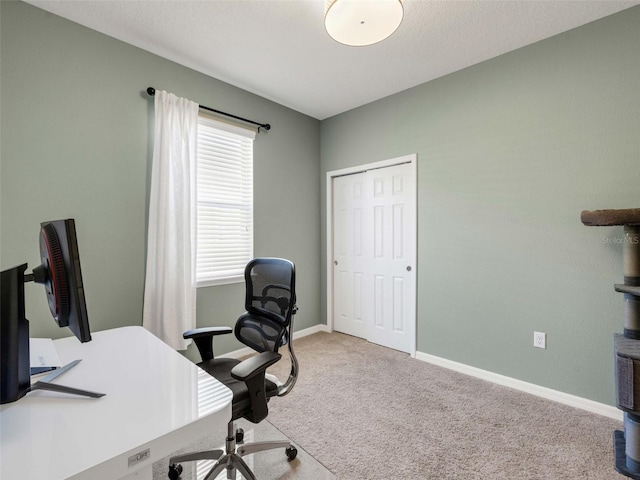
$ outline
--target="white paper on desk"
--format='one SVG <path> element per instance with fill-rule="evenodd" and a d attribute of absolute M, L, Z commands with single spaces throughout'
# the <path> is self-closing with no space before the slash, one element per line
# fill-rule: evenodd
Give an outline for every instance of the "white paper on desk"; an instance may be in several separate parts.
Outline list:
<path fill-rule="evenodd" d="M 54 345 L 52 339 L 48 338 L 30 338 L 30 364 L 31 368 L 35 368 L 50 367 L 54 368 L 61 367 L 62 365 Z"/>

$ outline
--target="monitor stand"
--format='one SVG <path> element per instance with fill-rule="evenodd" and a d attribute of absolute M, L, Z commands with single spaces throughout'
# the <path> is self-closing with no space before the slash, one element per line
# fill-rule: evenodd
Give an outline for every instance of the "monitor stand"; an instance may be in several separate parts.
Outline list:
<path fill-rule="evenodd" d="M 66 365 L 58 369 L 32 384 L 29 389 L 29 391 L 42 390 L 53 391 L 61 393 L 85 396 L 93 398 L 99 398 L 105 395 L 104 393 L 100 393 L 68 387 L 67 386 L 50 383 L 53 380 L 77 365 L 82 360 L 78 359 L 73 361 Z"/>

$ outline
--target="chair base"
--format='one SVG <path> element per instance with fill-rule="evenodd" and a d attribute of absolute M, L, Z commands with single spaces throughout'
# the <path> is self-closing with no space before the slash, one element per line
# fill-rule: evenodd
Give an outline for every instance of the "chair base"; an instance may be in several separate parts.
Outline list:
<path fill-rule="evenodd" d="M 170 457 L 168 479 L 173 480 L 178 480 L 183 469 L 179 464 L 184 462 L 202 460 L 216 460 L 216 462 L 206 475 L 204 480 L 213 480 L 226 468 L 228 480 L 236 480 L 236 472 L 240 472 L 245 480 L 258 480 L 242 457 L 251 454 L 279 448 L 284 448 L 289 461 L 293 460 L 297 454 L 297 448 L 287 441 L 273 441 L 257 442 L 241 445 L 236 448 L 236 437 L 234 421 L 229 421 L 225 446 L 225 450 L 212 450 L 187 453 Z"/>

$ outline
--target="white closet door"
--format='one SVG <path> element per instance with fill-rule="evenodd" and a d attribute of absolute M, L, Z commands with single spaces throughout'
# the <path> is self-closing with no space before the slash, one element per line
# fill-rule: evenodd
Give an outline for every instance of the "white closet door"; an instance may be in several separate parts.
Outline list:
<path fill-rule="evenodd" d="M 334 235 L 334 328 L 338 331 L 363 338 L 367 338 L 367 326 L 364 319 L 369 315 L 365 310 L 367 306 L 365 297 L 369 288 L 365 284 L 367 273 L 367 262 L 370 256 L 369 247 L 366 241 L 368 234 L 364 230 L 371 221 L 364 218 L 367 214 L 367 201 L 365 193 L 365 173 L 334 178 L 334 199 L 333 203 Z"/>
<path fill-rule="evenodd" d="M 411 164 L 402 164 L 334 178 L 333 201 L 334 236 L 333 240 L 334 256 L 334 326 L 335 330 L 364 338 L 375 343 L 406 352 L 412 352 L 412 346 L 415 342 L 416 250 L 416 212 L 415 181 Z"/>

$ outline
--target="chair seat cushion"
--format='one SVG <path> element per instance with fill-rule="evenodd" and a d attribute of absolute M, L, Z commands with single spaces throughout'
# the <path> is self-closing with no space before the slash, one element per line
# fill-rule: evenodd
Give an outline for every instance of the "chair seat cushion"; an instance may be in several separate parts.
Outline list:
<path fill-rule="evenodd" d="M 251 408 L 249 393 L 245 383 L 236 379 L 231 376 L 231 370 L 242 361 L 230 358 L 216 358 L 211 360 L 199 363 L 198 366 L 207 372 L 230 389 L 233 395 L 232 406 L 232 419 L 235 420 L 244 416 L 244 412 L 249 412 Z M 272 381 L 265 379 L 266 395 L 267 399 L 277 395 L 278 391 L 278 386 Z"/>

